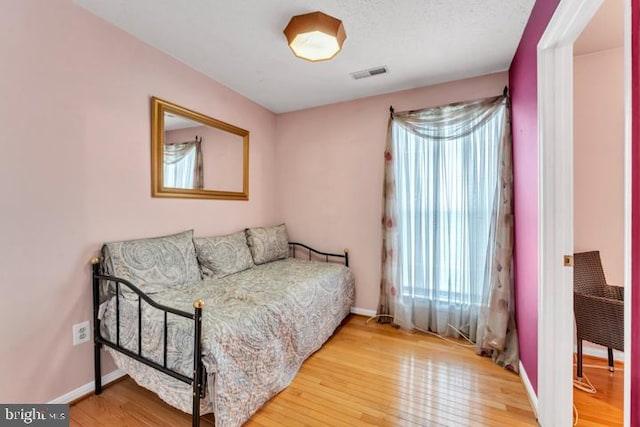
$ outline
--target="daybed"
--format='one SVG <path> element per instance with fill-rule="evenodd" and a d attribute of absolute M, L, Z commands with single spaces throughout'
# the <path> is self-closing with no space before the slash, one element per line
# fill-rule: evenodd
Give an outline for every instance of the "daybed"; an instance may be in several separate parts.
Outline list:
<path fill-rule="evenodd" d="M 286 228 L 282 226 L 248 229 L 231 235 L 207 238 L 192 238 L 192 231 L 164 237 L 108 243 L 102 247 L 102 260 L 93 259 L 95 369 L 96 393 L 100 393 L 100 349 L 105 346 L 118 366 L 139 384 L 155 392 L 169 404 L 192 415 L 194 427 L 199 425 L 200 415 L 213 412 L 216 426 L 237 426 L 242 424 L 269 399 L 290 384 L 304 360 L 321 347 L 348 314 L 354 298 L 354 278 L 348 267 L 348 254 L 332 254 L 320 252 L 301 244 L 287 242 Z M 308 260 L 295 258 L 296 249 L 308 251 Z M 329 261 L 340 258 L 345 265 Z"/>

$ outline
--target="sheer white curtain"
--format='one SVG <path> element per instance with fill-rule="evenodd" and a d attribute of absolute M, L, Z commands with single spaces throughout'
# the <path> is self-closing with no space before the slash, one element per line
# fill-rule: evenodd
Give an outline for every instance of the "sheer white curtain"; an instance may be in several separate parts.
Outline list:
<path fill-rule="evenodd" d="M 499 208 L 503 204 L 511 204 L 511 147 L 506 96 L 419 111 L 391 115 L 386 153 L 383 275 L 379 314 L 388 314 L 396 325 L 433 331 L 443 335 L 457 335 L 456 328 L 478 344 L 478 352 L 504 352 L 508 325 L 516 332 L 509 320 L 513 318 L 511 271 L 512 242 L 503 240 L 512 234 L 512 211 Z M 487 329 L 496 324 L 504 327 L 502 339 L 487 345 Z M 509 342 L 515 351 L 517 361 L 517 343 Z"/>
<path fill-rule="evenodd" d="M 184 189 L 202 189 L 202 159 L 200 147 L 201 141 L 197 139 L 193 142 L 189 142 L 174 144 L 166 144 L 164 148 L 163 175 L 163 183 L 165 187 Z"/>

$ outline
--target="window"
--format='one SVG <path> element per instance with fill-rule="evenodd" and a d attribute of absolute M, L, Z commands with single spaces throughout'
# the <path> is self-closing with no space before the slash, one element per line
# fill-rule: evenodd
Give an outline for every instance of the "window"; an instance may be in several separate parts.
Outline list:
<path fill-rule="evenodd" d="M 426 137 L 398 122 L 392 123 L 392 139 L 394 146 L 394 165 L 397 191 L 398 261 L 399 290 L 403 299 L 423 299 L 459 306 L 478 306 L 481 302 L 491 260 L 490 241 L 497 194 L 499 146 L 504 124 L 504 114 L 496 114 L 482 124 L 479 117 L 474 131 L 460 137 L 451 137 L 452 129 L 444 125 L 435 137 Z"/>
<path fill-rule="evenodd" d="M 466 335 L 475 345 L 477 351 L 491 355 L 497 363 L 517 368 L 517 342 L 514 314 L 512 264 L 513 246 L 513 171 L 507 88 L 503 95 L 427 109 L 397 113 L 392 108 L 384 159 L 385 163 L 382 269 L 379 316 L 403 327 L 432 331 L 442 335 Z"/>
<path fill-rule="evenodd" d="M 163 168 L 163 185 L 170 188 L 191 189 L 197 188 L 195 184 L 197 157 L 196 143 L 186 143 L 184 144 L 165 145 L 165 160 Z"/>

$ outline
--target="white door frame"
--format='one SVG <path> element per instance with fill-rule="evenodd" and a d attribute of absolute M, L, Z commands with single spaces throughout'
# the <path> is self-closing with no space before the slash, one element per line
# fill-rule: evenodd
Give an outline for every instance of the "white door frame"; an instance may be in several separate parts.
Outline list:
<path fill-rule="evenodd" d="M 573 44 L 604 0 L 561 0 L 538 45 L 538 224 L 539 235 L 538 242 L 538 419 L 541 427 L 572 426 L 573 343 L 574 331 L 573 306 L 573 268 L 563 267 L 563 255 L 573 255 Z M 630 0 L 625 0 L 625 229 L 624 272 L 625 300 L 630 302 L 630 184 L 631 139 L 630 134 Z M 630 370 L 630 303 L 625 305 L 625 426 L 629 426 Z"/>

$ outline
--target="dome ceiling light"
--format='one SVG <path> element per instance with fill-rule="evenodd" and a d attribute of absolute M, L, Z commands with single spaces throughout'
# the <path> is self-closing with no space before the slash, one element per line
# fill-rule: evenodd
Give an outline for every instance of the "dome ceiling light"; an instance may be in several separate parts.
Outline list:
<path fill-rule="evenodd" d="M 284 30 L 289 46 L 297 57 L 314 62 L 332 59 L 341 50 L 343 43 L 346 38 L 346 33 L 342 21 L 319 11 L 292 17 L 288 24 Z"/>

